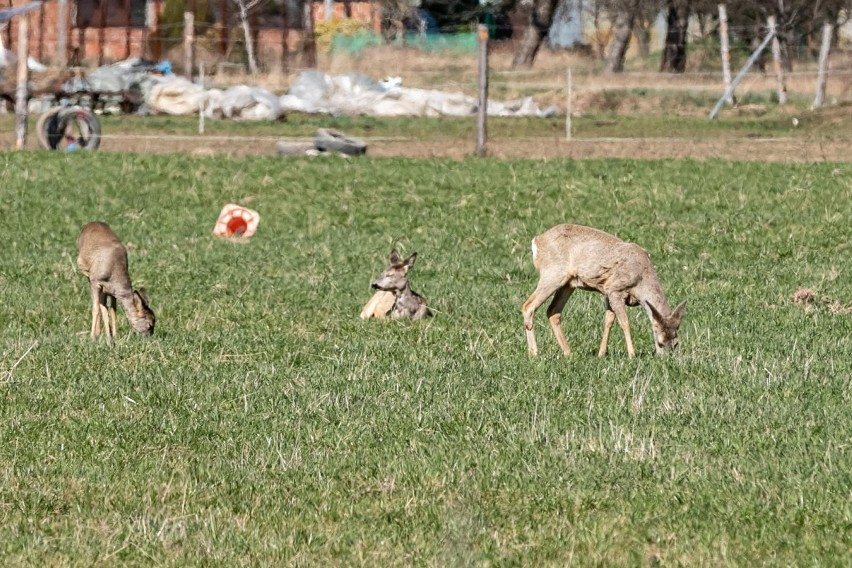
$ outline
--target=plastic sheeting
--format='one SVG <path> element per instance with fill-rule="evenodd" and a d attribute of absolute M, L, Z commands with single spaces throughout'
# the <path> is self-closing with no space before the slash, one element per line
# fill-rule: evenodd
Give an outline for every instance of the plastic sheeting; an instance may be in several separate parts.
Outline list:
<path fill-rule="evenodd" d="M 316 70 L 306 70 L 295 80 L 287 94 L 280 98 L 282 110 L 337 115 L 364 115 L 388 117 L 401 116 L 470 116 L 477 112 L 477 100 L 462 93 L 451 93 L 435 90 L 405 88 L 394 82 L 380 83 L 360 74 L 354 73 L 331 76 Z M 488 114 L 492 116 L 535 116 L 544 117 L 559 114 L 555 107 L 541 109 L 529 96 L 515 101 L 488 101 Z"/>
<path fill-rule="evenodd" d="M 81 92 L 126 93 L 137 91 L 143 96 L 145 104 L 140 112 L 188 115 L 204 112 L 206 116 L 239 120 L 276 120 L 281 114 L 281 106 L 278 96 L 263 88 L 242 85 L 223 90 L 207 89 L 182 77 L 170 74 L 168 62 L 155 63 L 134 58 L 111 65 L 102 66 L 82 78 L 71 79 L 63 87 L 67 93 Z"/>
<path fill-rule="evenodd" d="M 281 114 L 281 107 L 278 97 L 265 89 L 243 85 L 232 87 L 224 91 L 216 89 L 206 90 L 201 86 L 179 77 L 172 76 L 157 81 L 150 91 L 147 101 L 150 110 L 176 115 L 196 114 L 202 110 L 206 116 L 217 118 L 226 118 L 236 120 L 276 120 Z"/>
<path fill-rule="evenodd" d="M 112 65 L 100 67 L 82 80 L 77 79 L 65 84 L 65 91 L 96 91 L 114 93 L 137 91 L 143 95 L 145 102 L 142 111 L 180 115 L 190 115 L 202 112 L 208 117 L 238 120 L 276 120 L 286 111 L 338 115 L 364 115 L 384 117 L 413 116 L 471 116 L 477 112 L 477 100 L 464 94 L 402 87 L 400 79 L 376 81 L 362 74 L 350 73 L 332 76 L 316 70 L 306 70 L 298 76 L 287 93 L 280 98 L 264 88 L 242 85 L 222 90 L 205 88 L 184 78 L 163 73 L 162 65 L 138 60 L 128 60 Z M 488 114 L 492 116 L 553 116 L 558 114 L 556 107 L 540 108 L 530 96 L 515 101 L 488 101 Z"/>
<path fill-rule="evenodd" d="M 210 95 L 202 86 L 193 83 L 186 79 L 174 76 L 170 76 L 155 80 L 146 98 L 146 103 L 150 111 L 159 112 L 174 115 L 188 115 L 195 114 L 208 107 Z"/>

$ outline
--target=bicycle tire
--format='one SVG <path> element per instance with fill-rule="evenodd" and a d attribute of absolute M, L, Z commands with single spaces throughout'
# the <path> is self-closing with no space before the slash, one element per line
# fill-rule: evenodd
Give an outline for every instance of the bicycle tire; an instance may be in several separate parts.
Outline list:
<path fill-rule="evenodd" d="M 81 134 L 74 141 L 81 149 L 92 150 L 96 150 L 99 146 L 101 138 L 101 130 L 99 121 L 96 115 L 88 109 L 81 107 L 72 107 L 65 110 L 59 114 L 58 127 L 58 132 L 61 137 L 73 123 L 71 122 L 76 122 Z M 54 149 L 58 148 L 58 141 L 57 144 Z"/>
<path fill-rule="evenodd" d="M 333 129 L 318 129 L 315 138 L 315 143 L 316 149 L 322 152 L 335 152 L 350 156 L 358 156 L 366 154 L 367 148 L 366 144 L 363 140 L 345 135 L 344 133 Z"/>
<path fill-rule="evenodd" d="M 58 114 L 64 107 L 57 106 L 49 109 L 44 113 L 40 115 L 36 123 L 35 128 L 36 137 L 40 148 L 48 150 L 56 148 L 56 143 L 51 144 L 51 132 L 55 136 L 58 123 Z"/>

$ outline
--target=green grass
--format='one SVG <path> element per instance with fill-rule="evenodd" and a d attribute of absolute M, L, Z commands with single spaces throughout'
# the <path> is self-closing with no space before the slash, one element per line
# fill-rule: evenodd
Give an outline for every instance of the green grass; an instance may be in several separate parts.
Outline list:
<path fill-rule="evenodd" d="M 610 137 L 628 138 L 645 137 L 687 137 L 695 139 L 750 136 L 791 137 L 805 139 L 835 138 L 848 139 L 852 128 L 852 113 L 827 111 L 823 112 L 804 111 L 799 115 L 800 125 L 797 129 L 792 126 L 789 112 L 770 108 L 748 116 L 737 116 L 726 110 L 716 120 L 709 120 L 705 114 L 698 116 L 679 116 L 675 122 L 669 114 L 619 114 L 608 112 L 591 113 L 573 119 L 574 136 L 581 138 Z M 318 128 L 338 128 L 354 136 L 415 138 L 426 140 L 454 140 L 474 137 L 476 129 L 476 118 L 462 119 L 456 117 L 426 118 L 329 117 L 292 114 L 283 122 L 206 121 L 205 130 L 209 135 L 312 137 Z M 152 117 L 121 116 L 103 118 L 103 133 L 172 134 L 195 135 L 198 129 L 197 118 L 157 116 Z M 489 136 L 495 139 L 526 137 L 563 137 L 565 129 L 564 115 L 548 119 L 534 118 L 488 118 Z M 685 93 L 652 93 L 663 100 L 662 109 L 670 104 L 676 107 L 705 106 L 709 111 L 717 99 L 699 96 L 704 105 L 698 105 Z M 610 96 L 617 100 L 629 91 L 607 91 L 601 96 Z M 743 104 L 754 102 L 754 94 L 744 99 Z"/>
<path fill-rule="evenodd" d="M 852 113 L 841 107 L 833 107 L 814 112 L 803 109 L 797 114 L 799 126 L 793 128 L 790 109 L 778 109 L 770 104 L 764 109 L 754 109 L 743 115 L 724 109 L 716 120 L 709 120 L 704 112 L 696 116 L 678 116 L 675 121 L 665 108 L 706 108 L 708 113 L 716 99 L 703 93 L 693 94 L 640 89 L 602 91 L 602 105 L 617 109 L 625 96 L 660 99 L 661 113 L 607 112 L 603 111 L 574 117 L 572 121 L 573 135 L 577 139 L 608 137 L 622 138 L 665 137 L 703 139 L 758 137 L 781 137 L 808 140 L 850 140 L 852 131 Z M 314 116 L 294 113 L 281 122 L 213 120 L 205 121 L 206 136 L 312 137 L 318 128 L 337 128 L 350 135 L 368 138 L 394 138 L 456 141 L 461 138 L 474 139 L 476 130 L 476 118 L 424 118 L 420 117 L 398 118 Z M 107 136 L 122 135 L 198 135 L 198 121 L 196 117 L 150 116 L 100 116 L 103 134 Z M 489 138 L 496 140 L 522 137 L 526 138 L 561 139 L 565 131 L 564 115 L 546 119 L 533 117 L 506 118 L 490 117 L 488 123 Z M 0 115 L 0 133 L 7 132 L 8 148 L 13 145 L 14 115 Z M 742 104 L 767 103 L 770 98 L 752 94 L 741 100 Z M 32 137 L 34 121 L 30 121 L 31 145 L 36 144 Z"/>
<path fill-rule="evenodd" d="M 2 155 L 3 251 L 0 260 L 0 547 L 2 565 L 566 565 L 639 565 L 658 559 L 667 565 L 845 565 L 852 546 L 852 315 L 833 310 L 821 298 L 852 304 L 849 270 L 852 169 L 849 164 L 798 165 L 706 162 L 424 160 L 248 159 L 35 152 Z M 638 357 L 629 361 L 617 328 L 606 359 L 595 358 L 602 322 L 601 297 L 579 292 L 568 302 L 563 323 L 575 355 L 561 358 L 541 312 L 536 320 L 542 356 L 527 358 L 519 308 L 537 282 L 529 251 L 530 237 L 566 220 L 608 229 L 649 249 L 670 301 L 689 300 L 677 356 L 654 358 L 648 322 L 635 310 L 630 314 Z M 83 222 L 106 219 L 129 245 L 131 276 L 149 292 L 159 322 L 153 339 L 131 336 L 121 313 L 116 345 L 88 339 L 88 285 L 75 268 L 75 238 Z M 429 322 L 361 322 L 357 316 L 392 245 L 419 254 L 411 282 L 437 313 Z M 245 202 L 262 213 L 258 234 L 244 245 L 210 235 L 218 210 L 228 201 Z M 809 311 L 789 299 L 800 285 L 816 289 L 820 298 Z"/>

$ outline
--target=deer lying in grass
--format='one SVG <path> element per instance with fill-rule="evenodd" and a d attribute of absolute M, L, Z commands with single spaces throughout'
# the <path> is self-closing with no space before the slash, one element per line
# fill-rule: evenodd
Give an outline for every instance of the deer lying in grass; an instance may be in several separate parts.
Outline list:
<path fill-rule="evenodd" d="M 678 346 L 678 330 L 687 302 L 682 303 L 672 312 L 669 307 L 648 253 L 638 245 L 622 241 L 615 236 L 599 230 L 577 225 L 561 224 L 532 239 L 533 263 L 541 275 L 536 289 L 523 305 L 522 310 L 529 354 L 537 355 L 537 346 L 533 328 L 533 316 L 540 305 L 553 294 L 553 299 L 547 310 L 548 319 L 556 339 L 564 354 L 569 355 L 570 349 L 561 327 L 561 313 L 567 301 L 575 289 L 599 292 L 605 296 L 606 306 L 603 335 L 598 354 L 600 358 L 606 355 L 609 333 L 616 319 L 624 334 L 627 350 L 630 357 L 635 355 L 625 306 L 641 305 L 646 311 L 652 326 L 654 342 L 657 354 Z"/>
<path fill-rule="evenodd" d="M 395 248 L 390 254 L 388 267 L 371 285 L 377 291 L 361 312 L 361 319 L 391 317 L 421 319 L 432 315 L 424 298 L 412 290 L 407 279 L 408 272 L 415 262 L 417 253 L 413 254 L 404 260 L 400 259 Z"/>
<path fill-rule="evenodd" d="M 91 338 L 96 338 L 100 333 L 100 314 L 107 336 L 117 336 L 115 308 L 117 300 L 121 305 L 134 331 L 144 335 L 152 335 L 156 319 L 148 304 L 148 299 L 143 289 L 133 290 L 128 271 L 127 251 L 117 236 L 106 223 L 92 222 L 84 226 L 77 240 L 78 255 L 77 262 L 79 269 L 88 279 L 91 287 L 92 305 Z"/>

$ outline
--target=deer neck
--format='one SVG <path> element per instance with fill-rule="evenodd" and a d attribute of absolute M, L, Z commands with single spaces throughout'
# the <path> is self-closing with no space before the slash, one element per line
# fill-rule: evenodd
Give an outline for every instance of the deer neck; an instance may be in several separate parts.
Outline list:
<path fill-rule="evenodd" d="M 648 304 L 653 305 L 661 315 L 668 317 L 671 312 L 664 293 L 658 279 L 653 278 L 651 279 L 645 279 L 633 292 L 634 296 L 650 315 Z"/>
<path fill-rule="evenodd" d="M 407 281 L 404 287 L 395 291 L 396 300 L 412 297 L 414 294 L 408 282 Z"/>

